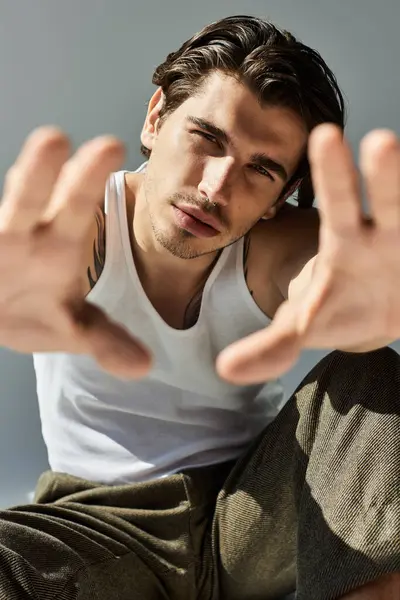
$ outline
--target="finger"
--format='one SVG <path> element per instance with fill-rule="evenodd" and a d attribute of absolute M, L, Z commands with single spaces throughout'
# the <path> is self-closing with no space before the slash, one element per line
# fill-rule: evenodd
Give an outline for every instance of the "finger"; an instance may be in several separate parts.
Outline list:
<path fill-rule="evenodd" d="M 0 208 L 0 229 L 21 233 L 29 231 L 37 225 L 49 201 L 53 187 L 58 177 L 63 165 L 68 159 L 70 151 L 70 146 L 68 138 L 63 132 L 54 127 L 44 127 L 34 131 L 27 139 L 19 156 L 13 167 L 9 171 L 6 177 L 2 204 Z"/>
<path fill-rule="evenodd" d="M 120 326 L 111 322 L 104 322 L 103 326 L 92 330 L 88 338 L 93 349 L 92 354 L 100 365 L 107 371 L 117 376 L 132 379 L 138 379 L 144 377 L 148 372 L 151 366 L 151 358 L 149 353 L 141 343 L 137 340 L 133 340 L 131 336 Z"/>
<path fill-rule="evenodd" d="M 362 212 L 360 188 L 358 176 L 349 144 L 343 137 L 342 131 L 336 126 L 329 124 L 324 124 L 314 129 L 310 136 L 309 149 L 309 158 L 313 184 L 321 215 L 321 225 L 337 232 L 343 232 L 356 229 L 360 226 Z"/>
<path fill-rule="evenodd" d="M 105 370 L 121 377 L 134 378 L 143 377 L 151 367 L 151 357 L 149 351 L 136 339 L 131 336 L 125 328 L 114 322 L 99 308 L 84 301 L 71 308 L 78 328 L 77 337 L 81 350 L 93 356 Z"/>
<path fill-rule="evenodd" d="M 120 169 L 125 157 L 125 148 L 121 141 L 112 136 L 104 136 L 95 139 L 83 145 L 65 166 L 56 184 L 49 208 L 45 215 L 45 219 L 52 222 L 52 228 L 56 235 L 74 241 L 81 240 L 93 224 L 95 209 L 99 202 L 104 199 L 106 182 L 112 172 Z"/>
<path fill-rule="evenodd" d="M 360 166 L 365 179 L 366 188 L 371 215 L 375 225 L 386 230 L 398 230 L 400 226 L 400 146 L 399 141 L 393 132 L 385 130 L 378 130 L 370 133 L 364 137 L 360 145 Z"/>
<path fill-rule="evenodd" d="M 289 302 L 285 302 L 277 312 L 272 324 L 267 328 L 233 344 L 221 352 L 217 359 L 217 371 L 222 378 L 238 385 L 264 382 L 278 377 L 291 368 L 298 358 L 302 345 L 302 339 L 297 330 L 297 317 Z"/>

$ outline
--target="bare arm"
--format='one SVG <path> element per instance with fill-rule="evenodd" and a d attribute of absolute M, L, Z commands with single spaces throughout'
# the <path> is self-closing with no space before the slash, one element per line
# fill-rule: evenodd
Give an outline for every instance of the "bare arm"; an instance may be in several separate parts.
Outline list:
<path fill-rule="evenodd" d="M 96 208 L 95 218 L 89 234 L 87 238 L 87 245 L 85 250 L 84 271 L 82 274 L 83 278 L 84 292 L 86 296 L 95 285 L 99 279 L 104 268 L 106 252 L 106 231 L 105 222 L 104 203 Z"/>
<path fill-rule="evenodd" d="M 343 596 L 342 596 L 340 600 L 400 600 L 400 573 L 393 573 L 382 577 L 375 581 L 370 583 Z"/>

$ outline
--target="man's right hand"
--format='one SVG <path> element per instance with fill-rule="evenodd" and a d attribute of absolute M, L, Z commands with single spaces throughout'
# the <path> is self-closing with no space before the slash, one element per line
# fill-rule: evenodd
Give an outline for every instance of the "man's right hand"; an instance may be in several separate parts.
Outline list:
<path fill-rule="evenodd" d="M 96 207 L 103 199 L 107 180 L 111 173 L 121 168 L 125 153 L 124 144 L 109 135 L 85 143 L 71 158 L 69 138 L 55 127 L 45 127 L 34 131 L 27 139 L 19 157 L 6 176 L 3 199 L 0 209 L 0 345 L 22 353 L 43 352 L 60 352 L 92 355 L 105 370 L 117 376 L 137 378 L 147 374 L 151 361 L 148 351 L 122 327 L 111 321 L 100 309 L 85 301 L 82 281 L 83 263 L 88 234 L 92 228 Z"/>

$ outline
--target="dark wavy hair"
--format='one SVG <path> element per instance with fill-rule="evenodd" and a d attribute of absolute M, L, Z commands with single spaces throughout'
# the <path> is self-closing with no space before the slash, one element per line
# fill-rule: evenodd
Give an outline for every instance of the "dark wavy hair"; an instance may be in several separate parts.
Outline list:
<path fill-rule="evenodd" d="M 211 72 L 218 70 L 234 77 L 248 86 L 262 105 L 279 106 L 291 109 L 302 118 L 309 132 L 316 126 L 324 122 L 334 123 L 344 129 L 345 123 L 345 102 L 335 76 L 317 51 L 303 44 L 287 31 L 278 28 L 270 22 L 254 17 L 241 15 L 228 17 L 208 25 L 186 42 L 176 51 L 169 54 L 163 63 L 156 68 L 151 82 L 162 88 L 165 99 L 160 113 L 161 121 L 181 105 L 184 101 L 197 92 Z M 302 157 L 296 172 L 283 190 L 282 197 L 290 190 L 296 181 L 300 180 L 297 190 L 296 198 L 299 208 L 309 208 L 313 205 L 314 195 L 307 154 Z M 150 157 L 150 150 L 142 145 L 141 150 L 146 157 Z"/>

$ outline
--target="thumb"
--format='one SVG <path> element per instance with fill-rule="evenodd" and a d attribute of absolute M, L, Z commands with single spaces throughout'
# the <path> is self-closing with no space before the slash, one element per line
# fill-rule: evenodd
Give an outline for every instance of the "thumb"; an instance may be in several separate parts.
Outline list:
<path fill-rule="evenodd" d="M 75 311 L 76 319 L 85 353 L 92 355 L 102 368 L 114 375 L 119 377 L 136 379 L 145 376 L 151 366 L 151 356 L 148 350 L 122 326 L 114 322 L 98 307 L 84 301 L 79 310 L 79 317 Z"/>
<path fill-rule="evenodd" d="M 276 378 L 291 368 L 298 359 L 302 345 L 302 337 L 298 332 L 297 326 L 298 318 L 298 308 L 294 307 L 290 301 L 286 301 L 279 308 L 271 324 L 267 327 L 231 345 L 220 353 L 217 359 L 217 371 L 221 377 L 233 383 L 240 384 L 258 383 Z"/>

